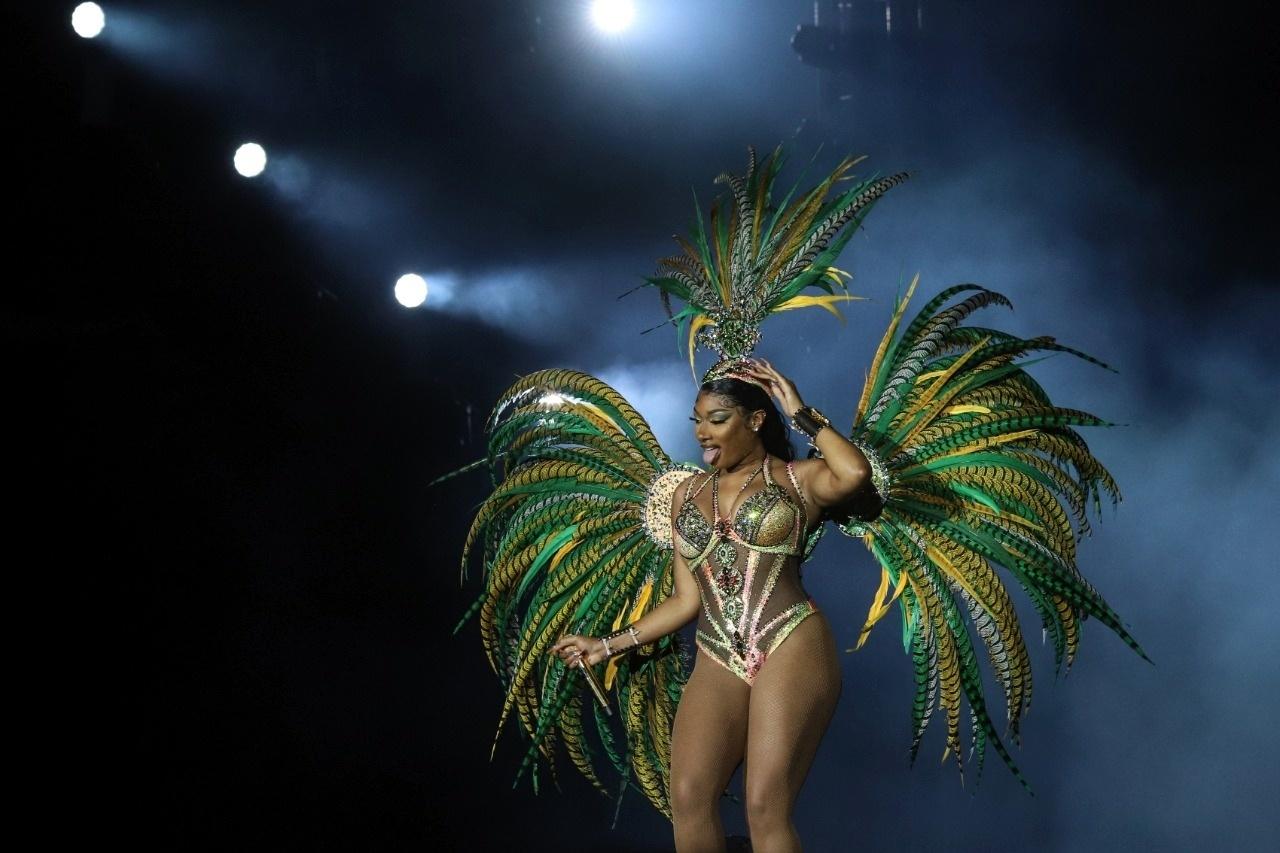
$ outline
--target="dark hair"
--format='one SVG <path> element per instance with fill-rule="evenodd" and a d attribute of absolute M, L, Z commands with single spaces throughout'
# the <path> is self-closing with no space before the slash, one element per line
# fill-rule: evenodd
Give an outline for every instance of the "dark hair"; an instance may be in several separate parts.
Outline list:
<path fill-rule="evenodd" d="M 795 451 L 789 439 L 789 429 L 771 398 L 760 386 L 737 379 L 727 377 L 713 380 L 701 386 L 700 391 L 729 399 L 735 405 L 740 406 L 748 411 L 765 410 L 765 418 L 758 433 L 767 452 L 785 461 L 795 460 Z"/>

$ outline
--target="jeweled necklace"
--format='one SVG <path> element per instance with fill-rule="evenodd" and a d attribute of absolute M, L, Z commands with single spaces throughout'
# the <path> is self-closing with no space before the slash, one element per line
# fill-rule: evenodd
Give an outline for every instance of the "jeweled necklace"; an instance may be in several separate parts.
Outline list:
<path fill-rule="evenodd" d="M 719 511 L 718 486 L 721 470 L 717 468 L 712 481 L 713 491 L 712 495 L 714 524 L 719 535 L 727 537 L 732 521 L 732 515 L 728 518 L 721 518 Z M 769 458 L 766 452 L 762 461 L 761 467 L 752 473 L 744 482 L 735 496 L 735 511 L 740 502 L 741 495 L 756 476 L 765 470 Z"/>

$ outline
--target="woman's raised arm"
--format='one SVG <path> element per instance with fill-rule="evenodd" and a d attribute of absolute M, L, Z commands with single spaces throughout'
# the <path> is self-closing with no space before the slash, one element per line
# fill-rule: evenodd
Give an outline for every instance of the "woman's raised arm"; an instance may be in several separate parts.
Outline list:
<path fill-rule="evenodd" d="M 812 440 L 824 458 L 798 461 L 795 469 L 809 499 L 821 509 L 845 504 L 871 486 L 871 468 L 865 454 L 834 428 L 819 428 Z M 751 372 L 754 377 L 769 384 L 770 392 L 778 399 L 783 415 L 795 419 L 797 411 L 806 407 L 793 382 L 781 374 L 764 359 L 750 359 L 755 366 Z"/>

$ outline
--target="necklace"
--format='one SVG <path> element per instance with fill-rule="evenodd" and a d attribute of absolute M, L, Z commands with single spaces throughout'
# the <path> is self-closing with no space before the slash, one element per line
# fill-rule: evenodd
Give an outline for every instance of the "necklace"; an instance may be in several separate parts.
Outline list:
<path fill-rule="evenodd" d="M 714 524 L 718 533 L 722 536 L 727 536 L 730 528 L 733 517 L 731 513 L 727 518 L 722 518 L 719 511 L 718 490 L 719 479 L 721 471 L 717 469 L 712 481 L 713 491 L 712 496 Z M 744 482 L 735 496 L 735 510 L 740 503 L 740 497 L 747 487 L 757 475 L 764 471 L 768 461 L 769 456 L 766 452 L 760 468 L 753 472 Z"/>

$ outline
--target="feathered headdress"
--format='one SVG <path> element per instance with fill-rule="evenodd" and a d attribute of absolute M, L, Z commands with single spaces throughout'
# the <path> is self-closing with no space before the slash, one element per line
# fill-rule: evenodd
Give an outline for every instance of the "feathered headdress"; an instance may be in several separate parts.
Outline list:
<path fill-rule="evenodd" d="M 728 183 L 732 196 L 718 199 L 711 206 L 708 229 L 695 198 L 696 222 L 689 240 L 675 235 L 683 253 L 659 260 L 659 272 L 645 281 L 658 288 L 670 322 L 677 322 L 679 338 L 686 338 L 691 369 L 695 378 L 694 351 L 697 346 L 716 351 L 721 359 L 703 376 L 702 383 L 743 370 L 745 361 L 760 340 L 760 326 L 766 317 L 779 311 L 816 306 L 844 319 L 833 303 L 861 298 L 849 294 L 841 277 L 851 276 L 832 265 L 876 200 L 909 176 L 907 172 L 862 181 L 828 199 L 835 183 L 854 179 L 846 173 L 866 156 L 846 157 L 822 182 L 797 198 L 798 182 L 780 203 L 773 203 L 771 187 L 785 159 L 779 145 L 758 170 L 755 149 L 750 147 L 746 176 L 720 174 L 715 183 Z M 670 296 L 680 298 L 686 305 L 677 313 L 672 312 Z M 801 293 L 810 286 L 826 291 L 822 296 Z"/>

